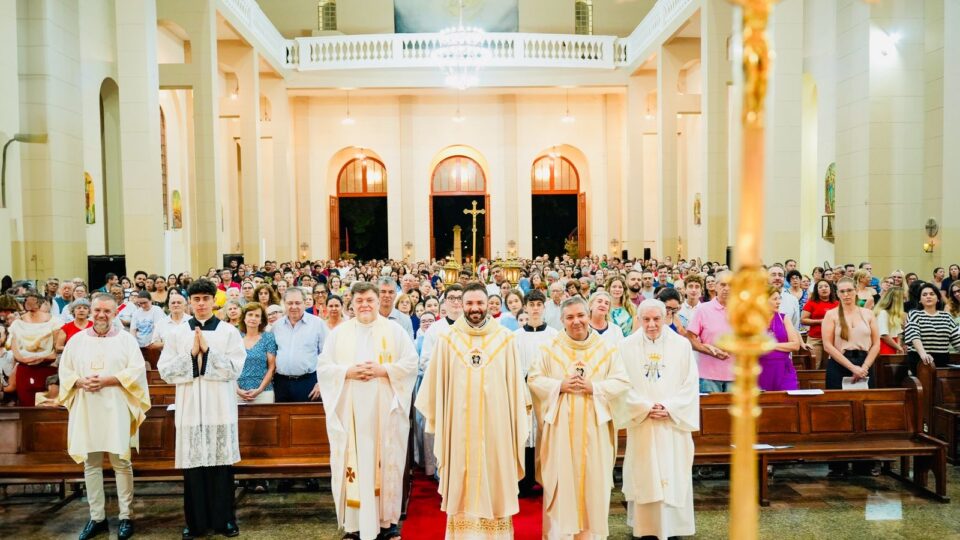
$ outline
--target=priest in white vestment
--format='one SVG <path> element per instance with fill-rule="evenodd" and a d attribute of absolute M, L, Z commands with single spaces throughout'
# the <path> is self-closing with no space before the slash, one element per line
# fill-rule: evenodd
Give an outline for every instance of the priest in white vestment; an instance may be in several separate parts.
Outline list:
<path fill-rule="evenodd" d="M 105 514 L 102 461 L 106 453 L 115 473 L 119 507 L 118 537 L 122 540 L 132 537 L 134 531 L 131 513 L 134 480 L 131 462 L 131 447 L 139 450 L 138 433 L 150 407 L 145 362 L 135 337 L 112 325 L 117 309 L 116 300 L 108 294 L 96 293 L 91 304 L 93 326 L 73 336 L 64 349 L 59 366 L 61 389 L 58 399 L 69 411 L 67 442 L 69 455 L 78 463 L 84 463 L 84 476 L 91 518 L 79 536 L 82 540 L 110 531 Z"/>
<path fill-rule="evenodd" d="M 696 357 L 688 340 L 671 331 L 664 331 L 665 305 L 657 300 L 645 300 L 639 305 L 636 316 L 640 319 L 640 329 L 625 340 L 620 348 L 633 389 L 615 405 L 614 414 L 618 428 L 627 430 L 627 443 L 623 468 L 623 492 L 628 505 L 628 521 L 635 537 L 667 539 L 695 534 L 692 479 L 694 448 L 692 433 L 699 429 L 699 383 Z"/>
<path fill-rule="evenodd" d="M 514 332 L 518 346 L 523 376 L 526 380 L 530 366 L 539 355 L 541 346 L 551 341 L 558 335 L 558 331 L 545 323 L 544 316 L 546 298 L 542 291 L 535 289 L 529 292 L 523 299 L 524 309 L 529 317 L 527 323 Z M 536 418 L 532 407 L 528 419 L 530 434 L 526 442 L 525 455 L 525 476 L 521 479 L 519 488 L 521 497 L 535 496 L 536 474 L 536 442 L 538 434 Z"/>
<path fill-rule="evenodd" d="M 464 315 L 445 333 L 440 335 L 416 400 L 416 407 L 424 416 L 426 433 L 435 433 L 435 443 L 432 450 L 437 460 L 442 509 L 447 515 L 446 539 L 513 539 L 512 516 L 519 511 L 518 482 L 524 472 L 523 451 L 527 436 L 528 401 L 514 335 L 487 314 L 487 291 L 481 283 L 470 283 L 463 290 Z"/>
<path fill-rule="evenodd" d="M 366 540 L 387 540 L 398 537 L 410 422 L 410 409 L 418 362 L 416 351 L 405 329 L 397 323 L 379 315 L 379 293 L 377 287 L 367 282 L 357 282 L 350 288 L 355 317 L 337 326 L 328 336 L 318 361 L 317 374 L 326 415 L 327 434 L 331 451 L 331 487 L 339 524 L 347 533 L 344 538 Z"/>
<path fill-rule="evenodd" d="M 459 284 L 452 284 L 446 288 L 443 298 L 443 306 L 444 316 L 437 315 L 438 318 L 425 333 L 420 354 L 419 366 L 420 380 L 417 391 L 418 391 L 439 337 L 448 332 L 451 326 L 461 317 L 463 310 L 463 287 Z M 434 443 L 434 434 L 424 432 L 425 421 L 422 414 L 417 412 L 417 425 L 415 437 L 418 455 L 418 463 L 423 466 L 427 475 L 433 477 L 436 473 L 436 459 L 432 451 Z"/>
<path fill-rule="evenodd" d="M 184 504 L 186 524 L 182 537 L 186 539 L 202 536 L 210 530 L 228 536 L 239 535 L 234 512 L 234 486 L 232 465 L 240 460 L 236 384 L 246 358 L 246 351 L 240 333 L 236 328 L 213 315 L 217 288 L 210 280 L 201 279 L 190 284 L 187 292 L 194 316 L 185 326 L 179 326 L 167 335 L 158 364 L 158 371 L 165 382 L 176 385 L 175 419 L 176 433 L 175 467 L 184 471 Z"/>
<path fill-rule="evenodd" d="M 541 431 L 538 443 L 540 456 L 538 478 L 543 487 L 543 532 L 545 540 L 598 540 L 608 537 L 608 523 L 617 437 L 610 410 L 613 402 L 630 389 L 630 383 L 617 349 L 605 341 L 591 328 L 587 303 L 580 297 L 572 297 L 561 304 L 560 319 L 565 329 L 553 341 L 541 347 L 541 354 L 531 366 L 527 379 L 536 409 Z"/>

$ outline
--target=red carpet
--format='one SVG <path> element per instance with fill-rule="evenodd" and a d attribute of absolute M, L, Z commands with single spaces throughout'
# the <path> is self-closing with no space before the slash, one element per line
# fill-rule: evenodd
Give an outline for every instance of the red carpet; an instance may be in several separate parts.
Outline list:
<path fill-rule="evenodd" d="M 438 540 L 444 537 L 447 516 L 440 510 L 441 498 L 437 490 L 437 484 L 420 470 L 415 470 L 412 482 L 407 518 L 402 524 L 402 536 L 404 540 Z M 520 499 L 520 511 L 513 519 L 516 540 L 540 540 L 542 536 L 542 499 L 538 498 Z"/>

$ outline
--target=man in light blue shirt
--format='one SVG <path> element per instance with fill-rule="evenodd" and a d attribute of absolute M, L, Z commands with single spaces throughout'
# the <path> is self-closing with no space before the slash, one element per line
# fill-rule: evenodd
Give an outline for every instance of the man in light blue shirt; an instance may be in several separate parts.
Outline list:
<path fill-rule="evenodd" d="M 397 310 L 394 304 L 397 297 L 397 284 L 392 278 L 384 277 L 379 280 L 378 283 L 380 306 L 379 312 L 381 316 L 397 322 L 407 333 L 413 342 L 414 336 L 412 322 L 409 316 Z"/>
<path fill-rule="evenodd" d="M 317 360 L 328 333 L 327 327 L 323 320 L 305 312 L 304 292 L 298 287 L 291 287 L 285 292 L 283 300 L 286 315 L 275 323 L 272 328 L 277 343 L 276 370 L 274 377 L 275 402 L 296 402 L 315 401 L 321 398 L 316 373 Z"/>

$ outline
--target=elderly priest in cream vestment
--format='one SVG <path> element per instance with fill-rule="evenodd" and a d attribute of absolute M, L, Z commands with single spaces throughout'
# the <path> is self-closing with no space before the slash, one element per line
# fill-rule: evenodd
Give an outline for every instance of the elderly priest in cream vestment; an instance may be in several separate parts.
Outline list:
<path fill-rule="evenodd" d="M 368 540 L 397 538 L 401 511 L 403 478 L 410 425 L 410 406 L 417 373 L 418 357 L 413 343 L 400 325 L 379 315 L 378 289 L 370 283 L 358 282 L 352 288 L 352 304 L 356 316 L 335 328 L 327 338 L 318 361 L 317 374 L 326 415 L 327 432 L 331 450 L 331 486 L 339 524 L 347 533 L 346 538 Z"/>
<path fill-rule="evenodd" d="M 60 360 L 59 375 L 62 390 L 58 400 L 69 410 L 67 445 L 69 455 L 78 463 L 84 463 L 84 475 L 90 508 L 90 520 L 79 537 L 84 540 L 108 531 L 104 505 L 103 474 L 102 465 L 104 454 L 108 455 L 115 474 L 120 511 L 119 538 L 123 540 L 133 535 L 131 509 L 133 498 L 133 474 L 131 462 L 131 448 L 138 448 L 138 431 L 150 407 L 144 360 L 136 340 L 129 333 L 120 331 L 112 324 L 118 308 L 115 299 L 107 294 L 95 294 L 91 306 L 93 326 L 75 335 L 67 345 Z"/>
<path fill-rule="evenodd" d="M 514 335 L 487 314 L 487 292 L 482 284 L 472 283 L 463 288 L 464 313 L 447 332 L 440 335 L 416 399 L 416 407 L 425 417 L 425 433 L 436 433 L 433 450 L 437 460 L 442 509 L 447 516 L 446 539 L 513 539 L 512 516 L 518 512 L 518 482 L 524 472 L 524 448 L 527 436 L 527 396 Z"/>
<path fill-rule="evenodd" d="M 639 305 L 636 316 L 640 319 L 640 329 L 621 343 L 620 348 L 633 388 L 615 407 L 615 419 L 618 427 L 626 429 L 628 435 L 623 470 L 623 492 L 628 504 L 627 522 L 633 527 L 633 536 L 666 538 L 693 535 L 695 531 L 692 480 L 694 449 L 692 433 L 699 429 L 699 389 L 697 362 L 689 341 L 664 327 L 665 305 L 657 300 L 645 300 Z"/>
<path fill-rule="evenodd" d="M 573 297 L 561 303 L 560 318 L 565 330 L 550 342 L 542 346 L 540 354 L 530 367 L 528 382 L 541 427 L 539 444 L 539 480 L 543 487 L 543 537 L 548 540 L 598 540 L 608 537 L 608 522 L 617 436 L 611 417 L 611 403 L 630 389 L 630 385 L 618 351 L 591 328 L 587 304 L 581 297 Z"/>

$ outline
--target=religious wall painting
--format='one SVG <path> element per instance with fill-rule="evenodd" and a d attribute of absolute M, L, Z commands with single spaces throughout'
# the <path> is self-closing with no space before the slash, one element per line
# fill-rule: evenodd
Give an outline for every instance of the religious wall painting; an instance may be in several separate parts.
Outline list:
<path fill-rule="evenodd" d="M 95 186 L 91 174 L 88 172 L 84 172 L 85 213 L 85 221 L 87 225 L 95 224 L 96 220 L 95 207 Z"/>
<path fill-rule="evenodd" d="M 172 204 L 173 222 L 172 229 L 177 230 L 182 229 L 182 202 L 181 195 L 179 190 L 174 190 L 172 196 Z"/>
<path fill-rule="evenodd" d="M 699 192 L 695 194 L 693 206 L 693 219 L 695 225 L 701 225 L 702 221 L 701 214 L 701 195 Z"/>
<path fill-rule="evenodd" d="M 438 32 L 446 28 L 456 27 L 459 22 L 460 0 L 394 0 L 395 33 L 429 33 Z M 463 0 L 463 26 L 476 27 L 488 32 L 519 32 L 519 17 L 518 0 Z"/>
<path fill-rule="evenodd" d="M 825 177 L 825 214 L 835 214 L 836 209 L 835 196 L 836 168 L 836 163 L 832 162 L 827 169 Z"/>

